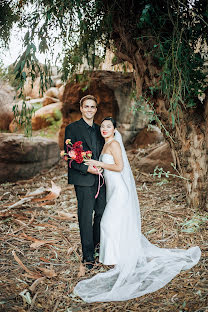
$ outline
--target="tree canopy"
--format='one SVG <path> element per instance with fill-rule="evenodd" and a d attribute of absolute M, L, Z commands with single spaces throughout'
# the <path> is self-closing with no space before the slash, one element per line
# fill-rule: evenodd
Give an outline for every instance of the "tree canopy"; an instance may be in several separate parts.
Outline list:
<path fill-rule="evenodd" d="M 101 47 L 100 51 L 104 54 L 106 47 L 111 47 L 119 60 L 127 60 L 135 66 L 134 56 L 138 49 L 141 56 L 151 58 L 152 65 L 158 68 L 158 80 L 157 74 L 146 90 L 147 94 L 152 95 L 159 92 L 166 96 L 169 100 L 171 110 L 175 109 L 179 104 L 188 107 L 196 106 L 198 93 L 204 91 L 203 54 L 204 45 L 208 40 L 208 1 L 166 0 L 159 1 L 155 0 L 123 0 L 119 1 L 99 0 L 88 1 L 84 0 L 31 0 L 27 1 L 21 0 L 18 5 L 14 16 L 14 5 L 12 1 L 4 6 L 4 10 L 8 9 L 9 14 L 2 18 L 5 30 L 2 34 L 3 39 L 8 40 L 8 34 L 12 24 L 18 14 L 19 26 L 27 30 L 24 40 L 25 50 L 16 67 L 18 74 L 25 81 L 26 75 L 22 72 L 25 64 L 29 67 L 32 63 L 34 68 L 35 55 L 36 51 L 43 52 L 52 47 L 57 40 L 63 42 L 64 46 L 63 72 L 65 79 L 83 60 L 83 56 L 87 58 L 89 64 L 94 68 L 96 57 L 100 52 L 97 47 Z M 34 38 L 38 38 L 39 45 L 35 47 Z"/>
<path fill-rule="evenodd" d="M 16 11 L 16 6 L 10 2 L 6 0 L 2 0 L 0 3 L 0 46 L 7 46 L 9 39 L 11 30 L 13 25 L 19 18 L 19 16 Z"/>

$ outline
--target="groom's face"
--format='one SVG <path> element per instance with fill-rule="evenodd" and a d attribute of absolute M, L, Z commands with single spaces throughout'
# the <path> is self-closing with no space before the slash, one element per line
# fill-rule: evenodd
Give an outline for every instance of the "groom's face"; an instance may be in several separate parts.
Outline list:
<path fill-rule="evenodd" d="M 80 106 L 80 110 L 82 114 L 82 117 L 88 120 L 90 120 L 94 119 L 95 113 L 96 115 L 97 109 L 96 102 L 94 100 L 88 99 L 83 102 L 82 106 Z"/>

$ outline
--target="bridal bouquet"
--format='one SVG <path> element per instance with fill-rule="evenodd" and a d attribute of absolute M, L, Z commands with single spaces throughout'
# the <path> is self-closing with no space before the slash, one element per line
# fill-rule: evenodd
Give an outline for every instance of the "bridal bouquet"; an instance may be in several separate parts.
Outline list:
<path fill-rule="evenodd" d="M 88 150 L 89 151 L 83 151 L 82 141 L 78 141 L 73 144 L 71 141 L 71 139 L 68 139 L 65 141 L 66 145 L 67 152 L 63 151 L 61 151 L 61 157 L 65 159 L 66 161 L 70 160 L 69 162 L 69 166 L 71 169 L 71 164 L 74 159 L 77 163 L 82 163 L 86 160 L 87 160 L 91 159 L 92 155 L 92 151 Z M 95 198 L 97 198 L 99 194 L 100 189 L 103 185 L 104 183 L 104 179 L 102 174 L 99 170 L 99 168 L 95 167 L 97 169 L 99 177 L 98 188 Z M 102 185 L 101 182 L 101 178 L 102 180 Z"/>
<path fill-rule="evenodd" d="M 70 160 L 69 163 L 69 167 L 71 167 L 71 164 L 74 159 L 77 163 L 81 163 L 92 158 L 92 153 L 90 150 L 86 151 L 83 151 L 82 141 L 78 141 L 73 144 L 71 141 L 71 139 L 68 139 L 65 141 L 66 145 L 67 152 L 63 151 L 61 151 L 61 157 L 65 159 L 66 161 Z"/>

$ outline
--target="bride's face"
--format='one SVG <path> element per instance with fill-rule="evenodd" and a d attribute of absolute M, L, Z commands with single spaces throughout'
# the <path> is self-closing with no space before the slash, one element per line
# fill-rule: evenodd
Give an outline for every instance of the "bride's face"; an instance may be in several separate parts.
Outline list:
<path fill-rule="evenodd" d="M 115 129 L 112 122 L 109 120 L 104 120 L 101 124 L 100 131 L 101 129 L 101 135 L 105 138 L 112 138 L 114 137 L 114 133 Z"/>

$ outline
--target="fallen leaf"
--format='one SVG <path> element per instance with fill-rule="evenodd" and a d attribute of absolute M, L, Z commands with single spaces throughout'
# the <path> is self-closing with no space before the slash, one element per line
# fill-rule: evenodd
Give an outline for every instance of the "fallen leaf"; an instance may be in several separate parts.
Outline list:
<path fill-rule="evenodd" d="M 25 289 L 20 293 L 19 294 L 24 300 L 27 304 L 31 305 L 32 301 L 32 299 L 30 293 L 27 289 Z"/>
<path fill-rule="evenodd" d="M 54 205 L 55 203 L 54 199 L 53 201 L 46 201 L 38 204 L 39 208 L 40 207 L 48 205 Z"/>
<path fill-rule="evenodd" d="M 32 200 L 33 202 L 46 201 L 55 199 L 59 197 L 61 191 L 61 187 L 56 185 L 53 181 L 51 181 L 52 185 L 52 188 L 48 189 L 49 191 L 50 189 L 50 193 L 44 197 L 42 198 L 33 198 Z"/>
<path fill-rule="evenodd" d="M 77 218 L 77 214 L 74 214 L 62 212 L 58 212 L 58 215 L 62 217 L 62 219 L 71 220 L 75 220 Z"/>
<path fill-rule="evenodd" d="M 47 241 L 41 240 L 37 240 L 29 246 L 31 247 L 29 248 L 34 248 L 34 249 L 38 248 L 43 245 L 48 244 L 52 245 L 56 242 L 54 241 Z"/>
<path fill-rule="evenodd" d="M 50 263 L 50 260 L 43 257 L 40 257 L 39 259 L 44 262 L 49 263 Z"/>
<path fill-rule="evenodd" d="M 79 268 L 78 277 L 82 277 L 85 276 L 85 266 L 81 263 Z"/>
<path fill-rule="evenodd" d="M 48 269 L 40 267 L 38 267 L 39 270 L 43 272 L 43 273 L 46 277 L 51 278 L 57 276 L 57 275 L 53 269 Z"/>
<path fill-rule="evenodd" d="M 30 197 L 33 196 L 31 197 L 35 196 L 40 195 L 46 192 L 48 190 L 44 187 L 41 187 L 32 192 L 27 193 L 25 197 Z"/>
<path fill-rule="evenodd" d="M 21 235 L 22 236 L 29 240 L 34 241 L 38 240 L 28 235 L 23 232 Z"/>
<path fill-rule="evenodd" d="M 26 235 L 23 231 L 22 236 L 29 240 L 33 241 L 34 243 L 33 242 L 30 246 L 30 248 L 34 248 L 34 249 L 46 244 L 52 245 L 56 243 L 56 241 L 52 241 L 40 240 L 37 239 L 28 235 Z"/>
<path fill-rule="evenodd" d="M 30 291 L 33 292 L 35 291 L 35 289 L 37 286 L 39 284 L 47 278 L 45 277 L 41 277 L 37 279 L 33 282 L 33 283 L 29 288 Z"/>
<path fill-rule="evenodd" d="M 42 277 L 42 275 L 38 273 L 33 274 L 31 273 L 32 274 L 26 273 L 24 274 L 23 275 L 23 276 L 28 278 L 35 279 L 35 280 L 41 277 Z"/>
<path fill-rule="evenodd" d="M 24 198 L 19 201 L 7 207 L 8 208 L 4 211 L 6 211 L 10 209 L 15 208 L 22 205 L 22 204 L 30 201 L 32 199 L 28 198 Z"/>
<path fill-rule="evenodd" d="M 51 181 L 52 185 L 52 188 L 47 188 L 41 187 L 32 192 L 29 193 L 20 200 L 13 204 L 8 206 L 7 209 L 1 211 L 1 213 L 7 212 L 9 210 L 13 208 L 16 208 L 27 202 L 33 201 L 31 202 L 46 201 L 55 199 L 58 197 L 59 197 L 61 191 L 61 187 L 57 186 L 53 181 Z M 50 193 L 49 194 L 42 198 L 33 198 L 36 196 L 45 193 L 46 191 L 50 191 Z"/>
<path fill-rule="evenodd" d="M 75 250 L 73 249 L 75 248 L 71 247 L 67 250 L 67 254 L 68 256 L 72 254 L 71 253 Z"/>
<path fill-rule="evenodd" d="M 36 278 L 38 278 L 42 276 L 42 275 L 39 274 L 35 272 L 30 271 L 22 262 L 18 257 L 15 252 L 13 249 L 12 254 L 14 257 L 14 258 L 21 267 L 31 276 L 36 276 Z"/>

